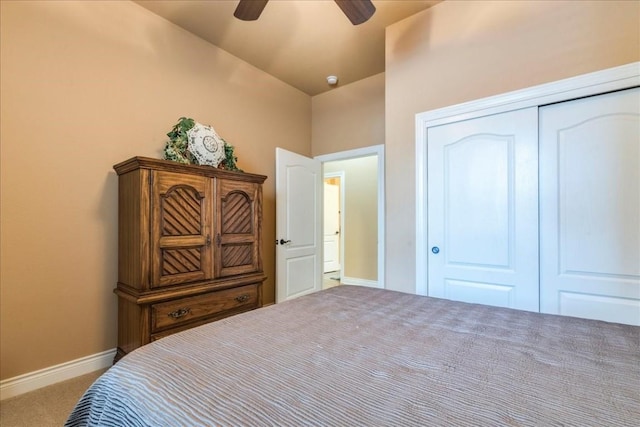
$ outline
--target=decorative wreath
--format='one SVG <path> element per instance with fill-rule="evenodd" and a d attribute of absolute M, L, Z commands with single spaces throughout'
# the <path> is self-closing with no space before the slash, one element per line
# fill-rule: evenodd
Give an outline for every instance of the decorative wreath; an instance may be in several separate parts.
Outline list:
<path fill-rule="evenodd" d="M 234 147 L 229 144 L 215 132 L 212 126 L 204 125 L 196 122 L 190 118 L 181 117 L 177 123 L 167 135 L 169 139 L 166 143 L 163 154 L 163 159 L 174 161 L 185 164 L 190 164 L 207 165 L 233 171 L 243 172 L 236 166 L 237 158 L 234 154 Z"/>

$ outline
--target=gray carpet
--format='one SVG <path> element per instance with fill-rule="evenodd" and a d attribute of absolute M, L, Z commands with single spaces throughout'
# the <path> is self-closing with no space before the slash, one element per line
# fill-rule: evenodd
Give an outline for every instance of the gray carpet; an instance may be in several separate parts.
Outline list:
<path fill-rule="evenodd" d="M 0 401 L 0 426 L 5 427 L 50 427 L 59 427 L 63 425 L 72 409 L 85 391 L 105 369 L 95 372 L 14 397 Z"/>

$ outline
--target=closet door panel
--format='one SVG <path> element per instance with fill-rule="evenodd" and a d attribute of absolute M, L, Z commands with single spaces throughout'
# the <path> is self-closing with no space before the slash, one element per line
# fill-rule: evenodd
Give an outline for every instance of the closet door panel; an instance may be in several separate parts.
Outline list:
<path fill-rule="evenodd" d="M 428 295 L 437 297 L 535 311 L 539 310 L 538 272 L 537 143 L 537 108 L 530 108 L 428 128 L 428 206 L 429 262 Z"/>
<path fill-rule="evenodd" d="M 547 106 L 540 109 L 540 135 L 541 311 L 546 312 L 640 325 L 640 89 L 636 88 Z"/>

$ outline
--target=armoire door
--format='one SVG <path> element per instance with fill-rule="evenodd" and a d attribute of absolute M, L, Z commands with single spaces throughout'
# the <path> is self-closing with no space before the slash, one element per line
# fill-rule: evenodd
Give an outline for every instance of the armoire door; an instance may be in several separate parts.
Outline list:
<path fill-rule="evenodd" d="M 211 246 L 211 232 L 210 228 L 211 218 L 212 190 L 211 179 L 203 176 L 183 174 L 161 171 L 153 171 L 151 187 L 151 224 L 153 237 L 151 241 L 152 250 L 151 265 L 151 287 L 159 287 L 206 279 L 212 277 Z"/>
<path fill-rule="evenodd" d="M 640 325 L 640 89 L 636 88 L 540 107 L 540 141 L 541 311 L 545 312 Z"/>
<path fill-rule="evenodd" d="M 538 220 L 538 167 L 537 108 L 533 107 L 429 128 L 427 136 L 428 186 L 428 296 L 534 311 L 539 311 Z"/>
<path fill-rule="evenodd" d="M 216 206 L 214 210 L 216 216 L 215 251 L 214 271 L 216 278 L 262 271 L 260 252 L 261 232 L 259 219 L 262 214 L 262 187 L 258 184 L 247 182 L 216 179 Z"/>

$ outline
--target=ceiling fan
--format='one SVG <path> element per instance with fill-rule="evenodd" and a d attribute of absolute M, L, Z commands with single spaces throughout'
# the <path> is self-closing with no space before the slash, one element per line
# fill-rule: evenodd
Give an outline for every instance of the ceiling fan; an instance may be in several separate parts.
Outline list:
<path fill-rule="evenodd" d="M 334 0 L 353 25 L 357 25 L 366 22 L 375 12 L 375 7 L 370 0 Z M 234 14 L 236 18 L 247 21 L 257 20 L 260 15 L 267 4 L 268 0 L 240 0 Z"/>

